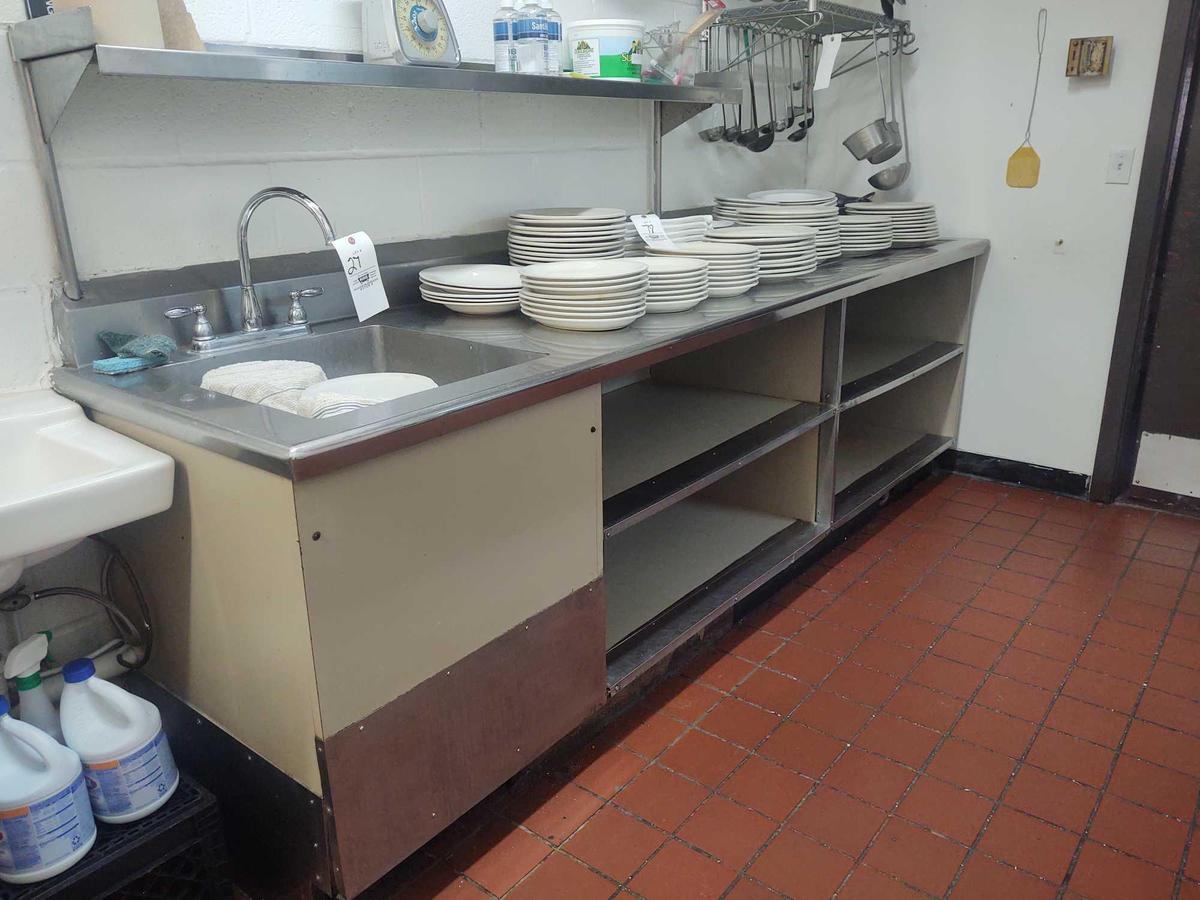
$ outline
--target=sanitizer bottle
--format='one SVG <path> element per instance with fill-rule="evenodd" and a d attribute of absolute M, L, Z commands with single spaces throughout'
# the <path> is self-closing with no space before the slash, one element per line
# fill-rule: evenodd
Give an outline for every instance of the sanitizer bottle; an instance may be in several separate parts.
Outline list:
<path fill-rule="evenodd" d="M 5 678 L 14 680 L 20 699 L 19 714 L 20 719 L 39 728 L 61 743 L 63 739 L 58 713 L 42 685 L 40 673 L 41 665 L 48 652 L 49 643 L 46 633 L 40 632 L 15 646 L 5 660 L 4 671 Z"/>
<path fill-rule="evenodd" d="M 163 730 L 159 711 L 153 704 L 95 676 L 94 663 L 87 658 L 71 661 L 63 669 L 64 687 L 60 705 L 60 718 L 67 746 L 74 750 L 82 760 L 95 817 L 106 823 L 123 824 L 144 818 L 167 802 L 178 786 L 179 775 Z"/>
<path fill-rule="evenodd" d="M 561 16 L 553 9 L 550 0 L 540 0 L 540 6 L 546 22 L 545 67 L 545 74 L 554 76 L 561 75 L 563 71 L 563 32 Z"/>
<path fill-rule="evenodd" d="M 548 22 L 544 15 L 538 0 L 526 0 L 518 11 L 518 17 L 515 23 L 516 46 L 518 73 L 523 74 L 546 75 L 546 48 L 548 33 Z"/>
<path fill-rule="evenodd" d="M 0 881 L 16 884 L 24 884 L 48 879 L 66 870 L 85 856 L 95 842 L 96 828 L 79 757 L 71 750 L 56 742 L 40 729 L 10 717 L 8 700 L 0 695 Z"/>

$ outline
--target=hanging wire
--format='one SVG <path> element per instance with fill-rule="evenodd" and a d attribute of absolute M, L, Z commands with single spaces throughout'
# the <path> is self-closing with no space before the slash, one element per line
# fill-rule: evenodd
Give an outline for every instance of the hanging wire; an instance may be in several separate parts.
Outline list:
<path fill-rule="evenodd" d="M 1037 43 L 1038 61 L 1033 94 L 1027 128 L 1022 146 L 1027 144 L 1031 146 L 1031 132 L 1037 103 L 1047 30 L 1048 22 L 1048 12 L 1047 8 L 1041 8 L 1038 15 L 1037 36 Z"/>

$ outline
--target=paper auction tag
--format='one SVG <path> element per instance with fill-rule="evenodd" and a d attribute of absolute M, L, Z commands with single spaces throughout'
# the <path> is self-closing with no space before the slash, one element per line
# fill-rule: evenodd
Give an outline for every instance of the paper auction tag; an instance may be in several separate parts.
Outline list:
<path fill-rule="evenodd" d="M 676 249 L 676 245 L 667 234 L 659 216 L 651 214 L 652 215 L 635 215 L 630 217 L 630 221 L 645 244 L 653 248 Z"/>
<path fill-rule="evenodd" d="M 359 321 L 363 321 L 387 309 L 389 302 L 383 287 L 375 247 L 366 232 L 359 232 L 335 240 L 332 245 L 339 255 Z"/>
<path fill-rule="evenodd" d="M 830 87 L 837 56 L 843 39 L 842 34 L 824 35 L 822 41 L 822 50 L 814 80 L 814 91 L 826 89 Z"/>

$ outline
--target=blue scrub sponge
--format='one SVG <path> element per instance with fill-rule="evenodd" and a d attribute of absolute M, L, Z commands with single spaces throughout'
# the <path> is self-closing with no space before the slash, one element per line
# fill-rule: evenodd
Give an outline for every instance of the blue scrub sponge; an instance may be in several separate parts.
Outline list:
<path fill-rule="evenodd" d="M 125 374 L 150 368 L 151 363 L 144 359 L 133 357 L 111 357 L 93 361 L 92 366 L 93 370 L 101 374 L 114 375 Z"/>

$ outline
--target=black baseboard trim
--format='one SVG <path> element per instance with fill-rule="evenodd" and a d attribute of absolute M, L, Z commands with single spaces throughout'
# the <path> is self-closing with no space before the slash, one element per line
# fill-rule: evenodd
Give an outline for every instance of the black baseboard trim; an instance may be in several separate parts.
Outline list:
<path fill-rule="evenodd" d="M 1039 466 L 1028 463 L 955 450 L 944 454 L 938 461 L 940 467 L 944 470 L 1061 494 L 1086 499 L 1088 494 L 1089 476 L 1063 470 Z"/>
<path fill-rule="evenodd" d="M 1132 485 L 1120 501 L 1176 514 L 1200 517 L 1200 498 L 1149 488 Z"/>

